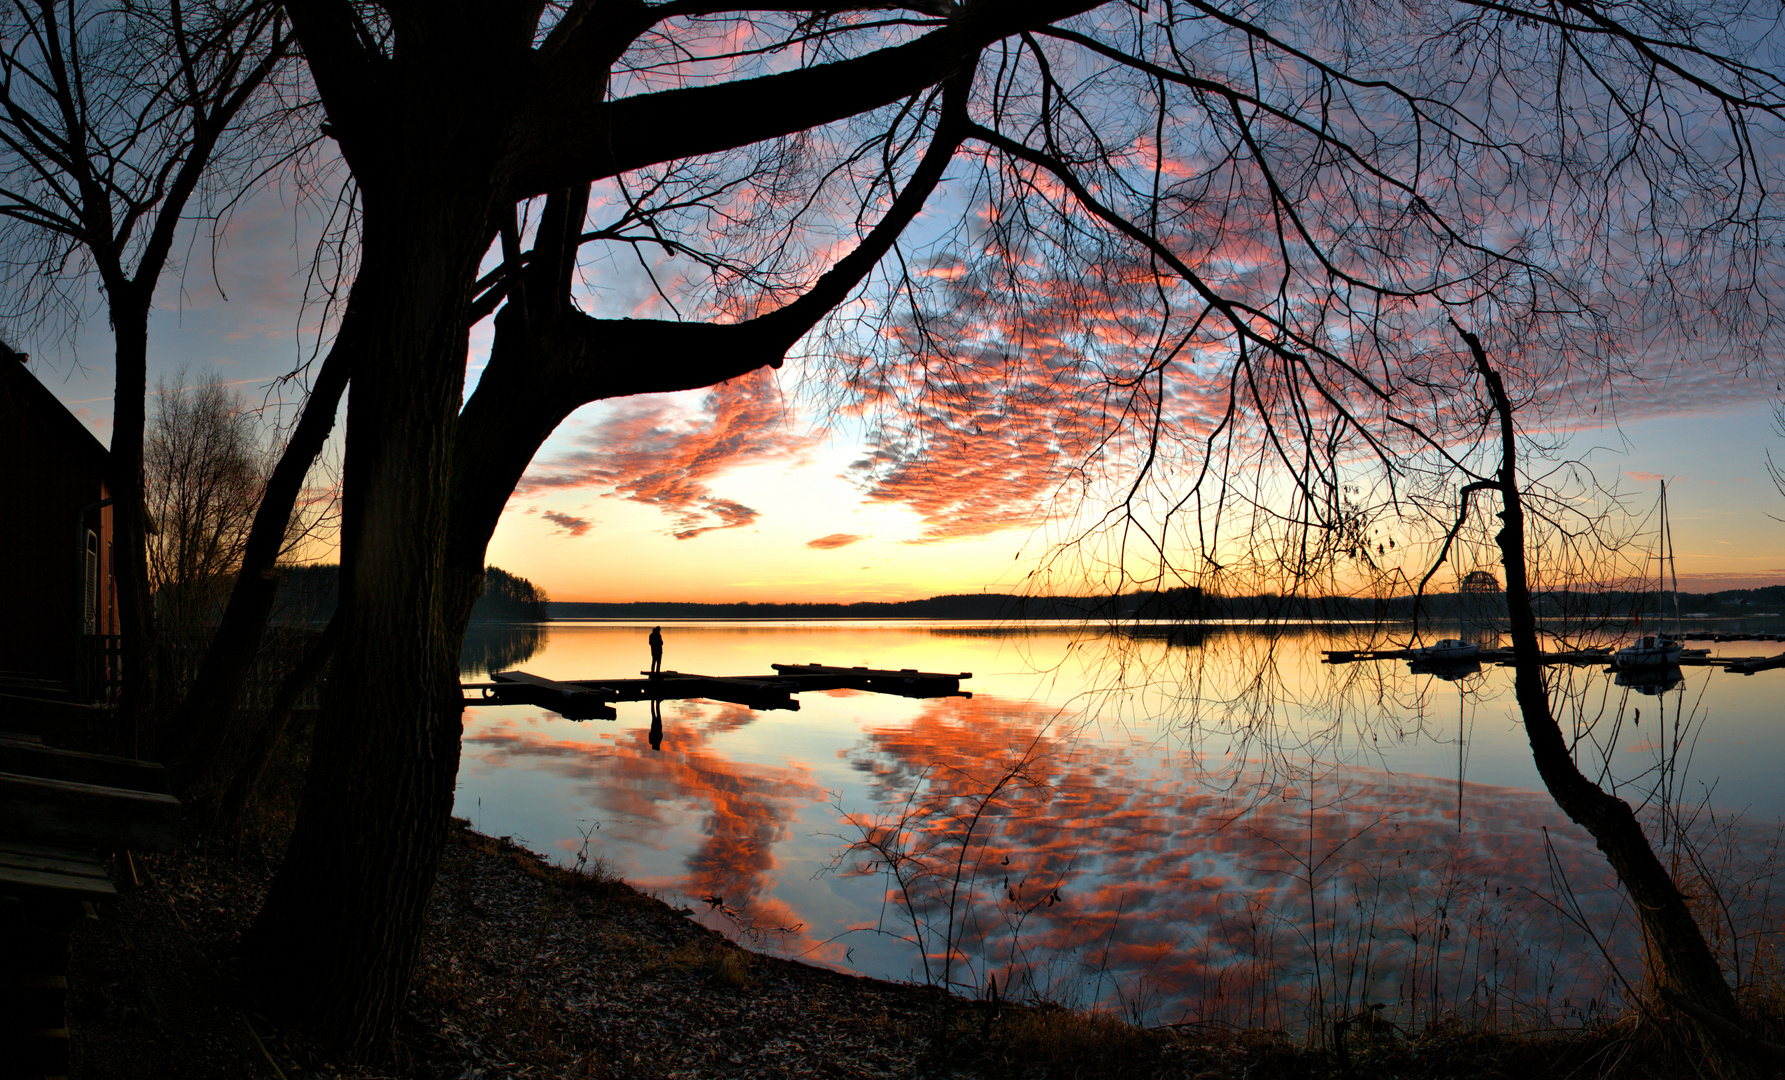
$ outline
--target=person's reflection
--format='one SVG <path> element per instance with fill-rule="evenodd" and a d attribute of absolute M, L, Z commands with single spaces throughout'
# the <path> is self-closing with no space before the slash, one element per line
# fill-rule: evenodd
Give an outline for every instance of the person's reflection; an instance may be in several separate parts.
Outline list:
<path fill-rule="evenodd" d="M 650 702 L 651 708 L 651 725 L 649 735 L 649 740 L 652 750 L 660 752 L 663 735 L 663 727 L 661 711 L 661 700 L 653 697 Z"/>

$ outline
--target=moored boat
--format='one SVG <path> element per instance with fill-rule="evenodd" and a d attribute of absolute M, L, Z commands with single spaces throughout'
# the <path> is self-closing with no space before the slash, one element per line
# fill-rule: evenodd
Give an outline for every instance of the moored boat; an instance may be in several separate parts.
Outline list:
<path fill-rule="evenodd" d="M 1683 644 L 1676 636 L 1659 631 L 1640 637 L 1636 643 L 1616 650 L 1612 656 L 1612 666 L 1621 671 L 1670 667 L 1677 664 L 1683 651 Z M 1667 586 L 1667 575 L 1673 567 L 1673 551 L 1667 514 L 1666 483 L 1661 481 L 1658 508 L 1658 523 L 1656 551 L 1658 592 Z M 1676 634 L 1680 617 L 1678 612 L 1677 574 L 1673 586 Z M 1665 616 L 1658 613 L 1653 617 L 1658 621 Z M 1638 615 L 1639 629 L 1642 620 Z"/>
<path fill-rule="evenodd" d="M 1613 666 L 1622 670 L 1664 667 L 1677 665 L 1683 650 L 1683 643 L 1661 633 L 1645 636 L 1636 643 L 1617 650 L 1612 657 Z"/>
<path fill-rule="evenodd" d="M 1431 645 L 1408 650 L 1408 659 L 1412 661 L 1427 662 L 1463 660 L 1477 656 L 1481 650 L 1480 644 L 1453 638 L 1439 640 Z"/>

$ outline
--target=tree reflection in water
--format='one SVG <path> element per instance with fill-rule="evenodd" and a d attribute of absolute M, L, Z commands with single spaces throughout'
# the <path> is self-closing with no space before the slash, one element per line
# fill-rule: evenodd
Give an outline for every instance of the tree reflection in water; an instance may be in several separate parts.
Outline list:
<path fill-rule="evenodd" d="M 519 623 L 473 622 L 468 628 L 461 651 L 460 666 L 462 677 L 468 679 L 484 678 L 491 672 L 507 670 L 525 661 L 543 649 L 549 636 L 545 626 L 538 623 Z"/>

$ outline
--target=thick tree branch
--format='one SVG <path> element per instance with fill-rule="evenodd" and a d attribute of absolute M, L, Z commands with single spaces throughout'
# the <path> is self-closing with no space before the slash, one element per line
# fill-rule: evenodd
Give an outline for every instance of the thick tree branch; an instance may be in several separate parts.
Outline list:
<path fill-rule="evenodd" d="M 377 53 L 350 5 L 333 0 L 286 0 L 284 8 L 301 42 L 306 63 L 324 101 L 348 100 L 376 94 L 375 83 L 382 58 Z"/>
<path fill-rule="evenodd" d="M 936 130 L 911 178 L 861 244 L 824 273 L 805 294 L 773 312 L 735 324 L 595 319 L 568 304 L 569 279 L 564 270 L 576 249 L 552 250 L 559 238 L 580 229 L 581 217 L 564 218 L 552 209 L 559 196 L 549 199 L 524 290 L 548 284 L 563 301 L 549 314 L 537 296 L 515 297 L 499 315 L 490 362 L 460 417 L 455 454 L 459 515 L 453 533 L 485 543 L 510 493 L 544 439 L 574 409 L 597 399 L 707 387 L 765 366 L 779 367 L 788 349 L 848 296 L 892 247 L 934 192 L 968 127 L 966 107 L 974 70 L 971 63 L 946 83 Z"/>
<path fill-rule="evenodd" d="M 670 160 L 732 149 L 840 120 L 894 102 L 942 82 L 991 42 L 1098 7 L 1096 0 L 987 0 L 960 9 L 947 26 L 915 41 L 846 60 L 748 80 L 643 94 L 608 103 L 598 99 L 605 73 L 560 63 L 550 64 L 531 98 L 516 107 L 509 142 L 515 148 L 507 195 L 512 202 Z"/>

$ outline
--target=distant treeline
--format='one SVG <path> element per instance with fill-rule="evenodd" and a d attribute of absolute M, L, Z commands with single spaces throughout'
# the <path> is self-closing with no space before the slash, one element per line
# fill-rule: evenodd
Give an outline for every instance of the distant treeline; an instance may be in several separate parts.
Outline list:
<path fill-rule="evenodd" d="M 545 591 L 525 578 L 507 572 L 495 566 L 486 566 L 483 592 L 475 605 L 471 616 L 473 621 L 538 622 L 549 618 L 548 609 L 549 599 Z"/>
<path fill-rule="evenodd" d="M 1096 597 L 1033 596 L 993 593 L 955 594 L 910 601 L 838 603 L 555 602 L 529 580 L 492 566 L 486 568 L 484 591 L 472 613 L 473 622 L 530 622 L 573 619 L 659 620 L 666 619 L 789 620 L 832 619 L 967 619 L 997 621 L 1044 620 L 1159 620 L 1187 622 L 1220 619 L 1400 621 L 1418 617 L 1437 620 L 1497 618 L 1505 613 L 1503 595 L 1442 593 L 1384 598 L 1252 596 L 1219 597 L 1188 587 Z M 1621 622 L 1638 613 L 1673 615 L 1672 594 L 1552 591 L 1535 596 L 1535 606 L 1540 617 Z M 278 621 L 289 624 L 326 622 L 338 600 L 339 567 L 326 564 L 285 568 L 278 601 Z M 1760 588 L 1679 594 L 1679 612 L 1731 616 L 1785 611 L 1785 584 Z"/>
<path fill-rule="evenodd" d="M 640 602 L 618 603 L 552 602 L 546 606 L 551 619 L 751 619 L 774 620 L 827 619 L 973 619 L 1007 621 L 1034 620 L 1146 620 L 1195 621 L 1232 618 L 1340 620 L 1411 617 L 1411 602 L 1269 596 L 1213 597 L 1191 586 L 1156 592 L 1148 591 L 1106 596 L 1027 596 L 993 593 L 949 595 L 899 602 L 815 603 L 749 603 Z M 1455 597 L 1427 597 L 1421 613 L 1439 618 L 1459 608 Z M 1469 602 L 1480 609 L 1482 597 L 1469 597 Z"/>
<path fill-rule="evenodd" d="M 621 603 L 551 602 L 546 605 L 550 619 L 790 619 L 983 619 L 987 620 L 1125 618 L 1192 619 L 1204 617 L 1204 597 L 1199 589 L 1181 588 L 1159 592 L 1134 593 L 1111 597 L 1025 596 L 990 593 L 947 595 L 911 601 L 838 603 L 748 603 L 641 602 Z"/>
<path fill-rule="evenodd" d="M 1188 587 L 1155 592 L 1147 591 L 1100 597 L 1031 596 L 991 593 L 948 595 L 912 601 L 839 603 L 551 602 L 544 605 L 550 619 L 729 619 L 794 620 L 805 619 L 1164 620 L 1191 621 L 1215 619 L 1341 620 L 1464 619 L 1496 618 L 1504 615 L 1504 596 L 1499 593 L 1446 593 L 1380 598 L 1253 596 L 1219 598 Z M 1663 611 L 1671 617 L 1674 605 L 1672 594 L 1552 591 L 1539 594 L 1534 600 L 1539 616 L 1622 622 L 1635 614 Z M 1679 611 L 1728 616 L 1785 610 L 1785 585 L 1702 594 L 1679 593 Z"/>
<path fill-rule="evenodd" d="M 276 621 L 291 624 L 327 622 L 337 606 L 339 595 L 339 566 L 334 564 L 282 567 L 282 577 L 276 601 Z M 538 622 L 548 620 L 549 600 L 545 591 L 528 580 L 493 566 L 486 566 L 484 590 L 473 609 L 472 622 Z"/>

